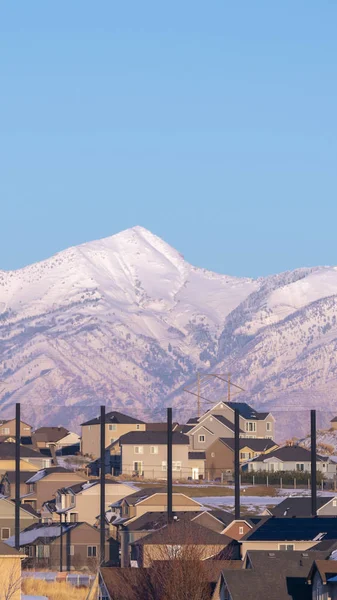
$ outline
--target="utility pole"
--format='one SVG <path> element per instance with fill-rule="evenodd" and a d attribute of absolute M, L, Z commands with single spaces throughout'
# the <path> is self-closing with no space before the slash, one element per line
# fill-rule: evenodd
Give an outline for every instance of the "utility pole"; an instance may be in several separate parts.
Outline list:
<path fill-rule="evenodd" d="M 105 406 L 101 405 L 100 424 L 100 463 L 101 461 L 100 470 L 100 564 L 102 565 L 105 561 Z"/>
<path fill-rule="evenodd" d="M 20 403 L 16 403 L 15 430 L 16 431 L 15 438 L 15 547 L 18 551 L 20 548 L 20 419 Z"/>
<path fill-rule="evenodd" d="M 311 510 L 313 518 L 317 515 L 317 478 L 316 471 L 317 467 L 316 463 L 317 459 L 316 446 L 316 410 L 311 410 Z"/>
<path fill-rule="evenodd" d="M 173 439 L 172 424 L 172 408 L 167 408 L 167 518 L 168 524 L 172 523 L 173 519 L 173 513 L 172 490 L 172 443 Z"/>
<path fill-rule="evenodd" d="M 240 519 L 240 432 L 239 421 L 240 415 L 238 409 L 235 409 L 234 414 L 234 433 L 235 437 L 234 442 L 234 471 L 235 493 L 235 518 L 236 520 Z"/>

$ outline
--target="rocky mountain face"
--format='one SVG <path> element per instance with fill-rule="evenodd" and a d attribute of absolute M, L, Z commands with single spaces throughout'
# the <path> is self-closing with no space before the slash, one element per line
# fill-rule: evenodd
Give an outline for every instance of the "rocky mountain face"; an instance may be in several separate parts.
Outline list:
<path fill-rule="evenodd" d="M 296 434 L 299 427 L 305 430 L 308 408 L 321 408 L 323 422 L 335 408 L 337 321 L 337 269 L 328 267 L 308 268 L 256 280 L 221 275 L 190 266 L 179 253 L 157 237 L 140 226 L 108 238 L 68 249 L 43 262 L 12 272 L 0 271 L 0 384 L 1 417 L 13 414 L 15 402 L 21 402 L 24 417 L 35 425 L 46 423 L 76 427 L 81 420 L 97 415 L 101 402 L 109 409 L 124 410 L 136 416 L 157 420 L 164 419 L 166 405 L 172 404 L 179 419 L 196 414 L 196 398 L 183 391 L 183 386 L 193 384 L 197 373 L 231 373 L 232 380 L 246 390 L 236 397 L 264 410 L 272 410 L 277 418 L 279 435 Z M 212 402 L 227 394 L 225 382 L 211 377 L 202 383 L 201 395 Z M 202 411 L 208 407 L 206 400 L 202 400 Z"/>

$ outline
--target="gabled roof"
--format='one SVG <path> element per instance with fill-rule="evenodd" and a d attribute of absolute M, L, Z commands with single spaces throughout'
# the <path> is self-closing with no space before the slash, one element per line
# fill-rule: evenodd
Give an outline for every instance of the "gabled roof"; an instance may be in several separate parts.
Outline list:
<path fill-rule="evenodd" d="M 46 477 L 51 474 L 56 473 L 75 473 L 75 472 L 60 466 L 54 466 L 56 467 L 51 467 L 43 469 L 40 470 L 33 474 L 30 471 L 30 476 L 26 481 L 26 483 L 34 483 Z"/>
<path fill-rule="evenodd" d="M 330 423 L 331 422 L 337 422 L 337 417 L 333 417 L 335 418 L 331 419 Z"/>
<path fill-rule="evenodd" d="M 144 445 L 148 444 L 167 445 L 167 432 L 149 431 L 132 431 L 123 435 L 119 438 L 120 442 L 120 445 L 127 445 L 140 444 Z M 173 445 L 189 445 L 189 440 L 188 436 L 176 432 L 172 432 L 172 441 Z"/>
<path fill-rule="evenodd" d="M 26 512 L 35 517 L 39 518 L 39 515 L 35 509 L 28 503 L 21 503 L 20 506 L 20 510 L 22 510 Z M 12 502 L 15 503 L 15 499 L 11 499 Z"/>
<path fill-rule="evenodd" d="M 333 580 L 333 583 L 337 583 L 337 560 L 328 560 L 316 559 L 313 564 L 308 575 L 308 580 L 310 584 L 313 579 L 313 576 L 317 570 L 322 580 L 323 585 L 326 585 L 329 581 Z"/>
<path fill-rule="evenodd" d="M 261 541 L 285 541 L 289 542 L 296 541 L 317 541 L 333 539 L 337 539 L 337 519 L 334 517 L 294 518 L 272 517 L 266 520 L 262 520 L 253 531 L 246 534 L 240 541 L 258 542 Z"/>
<path fill-rule="evenodd" d="M 15 443 L 9 442 L 0 443 L 0 460 L 7 459 L 15 459 Z M 43 458 L 40 452 L 36 451 L 24 446 L 20 446 L 20 457 L 24 459 L 25 458 Z"/>
<path fill-rule="evenodd" d="M 0 541 L 0 555 L 1 557 L 10 556 L 20 556 L 20 552 L 14 548 L 11 547 L 2 541 Z"/>
<path fill-rule="evenodd" d="M 131 531 L 153 531 L 163 528 L 167 523 L 167 511 L 162 511 L 160 512 L 147 512 L 139 517 L 128 522 L 122 526 L 122 530 Z M 200 514 L 200 511 L 179 511 L 177 512 L 173 512 L 173 516 L 178 518 L 178 520 L 185 519 L 191 520 Z"/>
<path fill-rule="evenodd" d="M 15 484 L 15 481 L 16 475 L 15 471 L 8 471 L 0 477 L 0 482 L 1 482 L 6 479 L 8 480 L 10 484 Z M 32 475 L 32 471 L 21 471 L 20 469 L 20 483 L 26 483 L 28 480 Z"/>
<path fill-rule="evenodd" d="M 105 414 L 105 420 L 106 424 L 112 423 L 121 424 L 144 424 L 145 422 L 134 418 L 128 415 L 121 413 L 117 411 L 113 411 Z M 81 426 L 94 425 L 100 424 L 100 416 L 85 422 L 81 424 Z"/>
<path fill-rule="evenodd" d="M 274 450 L 273 450 L 265 455 L 261 455 L 252 460 L 252 462 L 262 462 L 266 460 L 270 460 L 274 457 L 283 462 L 293 462 L 291 461 L 300 462 L 311 462 L 311 454 L 310 450 L 300 446 L 285 446 Z M 327 462 L 329 458 L 317 455 L 317 461 L 322 462 Z"/>
<path fill-rule="evenodd" d="M 191 544 L 204 546 L 207 545 L 215 545 L 226 546 L 233 541 L 232 538 L 227 537 L 226 535 L 220 534 L 192 521 L 187 518 L 173 523 L 170 525 L 166 525 L 160 529 L 132 543 L 132 545 L 164 545 L 168 544 L 191 545 Z"/>
<path fill-rule="evenodd" d="M 151 423 L 146 423 L 146 431 L 158 431 L 167 432 L 167 422 L 155 422 Z M 172 423 L 172 430 L 175 431 L 179 428 L 179 424 L 177 422 L 173 422 L 175 423 Z"/>
<path fill-rule="evenodd" d="M 167 487 L 156 487 L 148 488 L 143 488 L 138 490 L 122 499 L 121 502 L 126 501 L 129 506 L 134 506 L 144 499 L 149 497 L 155 494 L 162 493 L 167 493 Z"/>
<path fill-rule="evenodd" d="M 38 442 L 46 442 L 55 443 L 68 435 L 70 432 L 62 426 L 58 427 L 49 427 L 41 427 L 34 431 L 33 436 L 34 440 Z"/>
<path fill-rule="evenodd" d="M 81 523 L 77 523 L 72 523 L 62 524 L 62 530 L 59 524 L 53 524 L 49 525 L 42 523 L 33 524 L 28 527 L 20 532 L 20 546 L 28 545 L 33 543 L 39 538 L 53 538 L 61 536 L 61 530 L 62 535 L 74 527 L 78 527 Z M 10 546 L 14 547 L 15 543 L 15 536 L 12 536 L 5 542 Z"/>
<path fill-rule="evenodd" d="M 83 482 L 77 483 L 72 484 L 66 487 L 60 488 L 59 491 L 63 494 L 69 494 L 73 493 L 75 495 L 84 492 L 89 489 L 96 486 L 100 486 L 100 480 L 98 479 L 96 480 L 91 480 L 89 481 L 83 480 Z M 118 485 L 120 482 L 106 478 L 105 483 L 107 485 Z"/>
<path fill-rule="evenodd" d="M 276 517 L 311 517 L 311 497 L 288 497 L 278 504 L 269 510 L 272 515 Z M 327 497 L 319 496 L 317 498 L 317 508 L 318 510 L 325 505 L 335 497 L 331 496 Z"/>
<path fill-rule="evenodd" d="M 240 450 L 246 447 L 250 448 L 255 452 L 264 452 L 271 448 L 278 445 L 274 441 L 269 439 L 263 438 L 240 438 L 239 442 L 239 446 Z M 219 438 L 220 441 L 230 449 L 234 451 L 235 442 L 234 438 Z"/>
<path fill-rule="evenodd" d="M 187 422 L 188 425 L 193 425 L 199 422 L 199 418 L 197 417 L 191 417 Z"/>
<path fill-rule="evenodd" d="M 121 590 L 127 589 L 128 597 L 133 598 L 139 598 L 139 590 L 144 590 L 148 581 L 147 568 L 134 568 L 130 567 L 126 568 L 114 567 L 115 568 L 107 567 L 101 567 L 99 573 L 110 598 L 113 599 L 121 597 Z M 150 584 L 149 586 L 149 596 L 150 598 Z"/>
<path fill-rule="evenodd" d="M 233 410 L 238 410 L 240 414 L 244 419 L 249 420 L 264 420 L 271 413 L 267 412 L 258 412 L 252 407 L 246 403 L 240 402 L 225 402 L 223 403 Z"/>

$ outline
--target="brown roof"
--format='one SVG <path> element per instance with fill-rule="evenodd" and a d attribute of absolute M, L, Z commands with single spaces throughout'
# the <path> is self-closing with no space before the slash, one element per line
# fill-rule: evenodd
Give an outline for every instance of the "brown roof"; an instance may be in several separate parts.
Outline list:
<path fill-rule="evenodd" d="M 317 570 L 321 577 L 323 584 L 327 584 L 327 579 L 329 579 L 329 576 L 333 576 L 337 575 L 337 561 L 333 560 L 323 560 L 317 559 L 312 566 L 312 567 L 308 576 L 308 580 L 311 581 L 313 573 Z"/>
<path fill-rule="evenodd" d="M 208 558 L 202 562 L 203 569 L 204 569 L 207 576 L 207 580 L 211 583 L 215 583 L 217 582 L 222 571 L 227 570 L 239 570 L 243 569 L 243 562 L 240 560 L 215 560 L 212 558 Z"/>
<path fill-rule="evenodd" d="M 147 578 L 147 569 L 143 568 L 136 568 L 102 567 L 100 570 L 101 579 L 102 579 L 111 599 L 112 600 L 116 600 L 121 598 L 121 590 L 127 588 L 128 592 L 128 598 L 136 600 L 139 596 L 139 590 L 144 588 Z"/>
<path fill-rule="evenodd" d="M 20 555 L 20 552 L 14 548 L 11 547 L 4 543 L 5 542 L 0 541 L 0 556 L 13 556 Z"/>
<path fill-rule="evenodd" d="M 218 545 L 226 546 L 233 541 L 230 537 L 218 533 L 187 519 L 185 520 L 180 520 L 164 527 L 134 542 L 134 545 L 160 545 L 164 544 L 195 545 L 205 546 L 206 545 Z"/>
<path fill-rule="evenodd" d="M 45 442 L 56 442 L 68 435 L 69 431 L 63 427 L 42 427 L 34 431 L 33 436 L 36 441 Z"/>

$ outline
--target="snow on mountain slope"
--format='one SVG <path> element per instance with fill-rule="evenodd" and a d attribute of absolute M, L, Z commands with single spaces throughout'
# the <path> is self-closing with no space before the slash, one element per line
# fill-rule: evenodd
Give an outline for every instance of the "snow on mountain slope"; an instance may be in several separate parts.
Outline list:
<path fill-rule="evenodd" d="M 308 427 L 307 411 L 311 407 L 322 408 L 323 421 L 336 410 L 337 344 L 337 269 L 333 267 L 304 268 L 256 280 L 220 275 L 189 265 L 177 251 L 144 228 L 136 227 L 108 238 L 84 244 L 61 252 L 47 260 L 13 272 L 0 272 L 0 378 L 4 383 L 0 396 L 3 415 L 13 414 L 13 403 L 21 400 L 25 417 L 36 425 L 43 422 L 76 426 L 82 420 L 97 414 L 99 403 L 145 417 L 164 418 L 163 408 L 170 402 L 176 407 L 176 417 L 191 416 L 196 410 L 195 398 L 182 390 L 184 386 L 193 382 L 198 371 L 224 373 L 231 371 L 232 379 L 246 390 L 238 398 L 276 414 L 279 439 L 304 432 Z M 213 401 L 226 394 L 224 383 L 211 379 L 203 385 L 202 395 Z"/>
<path fill-rule="evenodd" d="M 48 416 L 63 422 L 71 412 L 73 422 L 97 412 L 97 405 L 102 402 L 137 410 L 153 408 L 163 402 L 165 397 L 199 369 L 209 366 L 216 358 L 218 339 L 226 316 L 253 291 L 258 288 L 260 282 L 215 274 L 189 265 L 177 251 L 148 231 L 139 226 L 111 237 L 69 249 L 49 259 L 14 272 L 0 272 L 0 341 L 1 357 L 0 378 L 6 382 L 2 395 L 2 408 L 9 414 L 15 401 L 22 402 L 28 418 L 41 423 Z M 64 404 L 73 408 L 63 412 Z"/>

